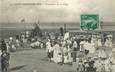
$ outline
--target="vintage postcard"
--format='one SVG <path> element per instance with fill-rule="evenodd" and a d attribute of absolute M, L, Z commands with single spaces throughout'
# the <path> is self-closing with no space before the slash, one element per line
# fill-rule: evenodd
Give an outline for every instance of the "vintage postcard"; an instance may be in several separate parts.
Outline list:
<path fill-rule="evenodd" d="M 0 0 L 0 72 L 115 72 L 115 0 Z"/>

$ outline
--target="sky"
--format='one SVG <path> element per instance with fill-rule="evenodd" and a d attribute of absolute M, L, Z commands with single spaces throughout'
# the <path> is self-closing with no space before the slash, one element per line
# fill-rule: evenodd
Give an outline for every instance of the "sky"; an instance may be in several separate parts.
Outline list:
<path fill-rule="evenodd" d="M 80 15 L 83 14 L 98 14 L 100 18 L 100 20 L 107 22 L 111 22 L 115 21 L 115 0 L 0 0 L 0 23 L 19 23 L 24 22 L 29 23 L 38 22 L 80 22 Z"/>

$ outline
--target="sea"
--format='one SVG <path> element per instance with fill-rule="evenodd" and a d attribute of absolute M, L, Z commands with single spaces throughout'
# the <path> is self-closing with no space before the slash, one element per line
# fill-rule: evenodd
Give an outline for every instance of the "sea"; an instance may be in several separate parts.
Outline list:
<path fill-rule="evenodd" d="M 59 32 L 60 27 L 64 28 L 65 26 L 67 30 L 74 30 L 75 31 L 80 30 L 80 23 L 71 23 L 73 22 L 68 23 L 64 22 L 65 23 L 38 23 L 40 24 L 32 23 L 0 23 L 0 40 L 6 38 L 13 37 L 20 34 L 21 32 L 28 31 L 32 31 L 30 30 L 35 29 L 33 28 L 37 25 L 39 25 L 40 28 L 42 32 L 57 32 L 55 31 Z M 106 22 L 102 24 L 100 24 L 100 26 L 104 26 L 102 27 L 108 29 L 111 31 L 115 30 L 115 23 L 113 22 Z"/>

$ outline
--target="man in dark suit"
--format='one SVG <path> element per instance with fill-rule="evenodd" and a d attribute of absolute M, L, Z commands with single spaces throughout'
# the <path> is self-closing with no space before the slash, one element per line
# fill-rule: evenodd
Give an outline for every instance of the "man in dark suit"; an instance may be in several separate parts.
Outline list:
<path fill-rule="evenodd" d="M 10 54 L 5 50 L 3 50 L 1 57 L 1 66 L 2 72 L 9 72 L 9 64 Z"/>

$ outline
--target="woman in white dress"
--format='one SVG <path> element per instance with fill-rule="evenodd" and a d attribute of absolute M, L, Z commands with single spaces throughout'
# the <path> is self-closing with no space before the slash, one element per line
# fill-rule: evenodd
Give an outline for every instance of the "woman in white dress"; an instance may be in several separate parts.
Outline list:
<path fill-rule="evenodd" d="M 63 51 L 59 50 L 58 55 L 58 62 L 57 60 L 58 64 L 62 65 L 63 63 L 62 64 L 63 60 L 63 57 L 62 52 Z"/>
<path fill-rule="evenodd" d="M 57 42 L 53 47 L 53 59 L 55 63 L 58 63 L 63 60 L 61 60 L 62 58 L 61 54 L 62 56 L 61 52 L 61 48 Z"/>
<path fill-rule="evenodd" d="M 98 46 L 101 47 L 102 45 L 101 39 L 98 39 Z"/>
<path fill-rule="evenodd" d="M 6 42 L 7 50 L 8 54 L 10 51 L 10 46 L 8 42 Z"/>
<path fill-rule="evenodd" d="M 72 63 L 73 60 L 72 59 L 72 50 L 68 44 L 68 61 L 71 65 Z"/>
<path fill-rule="evenodd" d="M 20 46 L 20 42 L 17 38 L 16 40 L 16 47 L 19 47 Z"/>
<path fill-rule="evenodd" d="M 102 66 L 101 59 L 99 57 L 96 61 L 95 59 L 94 67 L 95 67 L 97 72 L 101 72 Z"/>
<path fill-rule="evenodd" d="M 105 51 L 101 49 L 100 51 L 99 49 L 98 56 L 100 58 L 107 58 L 107 55 Z"/>
<path fill-rule="evenodd" d="M 51 53 L 52 49 L 50 39 L 46 44 L 46 49 L 47 55 L 50 61 L 51 61 L 51 57 L 52 57 Z"/>
<path fill-rule="evenodd" d="M 108 40 L 108 47 L 110 47 L 111 49 L 112 45 L 112 39 L 110 37 Z"/>
<path fill-rule="evenodd" d="M 109 47 L 109 40 L 107 38 L 104 45 L 107 47 Z"/>
<path fill-rule="evenodd" d="M 69 62 L 68 59 L 68 50 L 66 45 L 63 49 L 64 61 L 65 64 Z"/>
<path fill-rule="evenodd" d="M 105 61 L 104 59 L 105 71 L 107 72 L 111 72 L 111 68 L 112 66 L 109 58 L 108 57 Z"/>
<path fill-rule="evenodd" d="M 95 44 L 94 43 L 90 43 L 89 45 L 90 49 L 89 47 L 90 51 L 90 53 L 94 53 L 96 51 Z"/>

